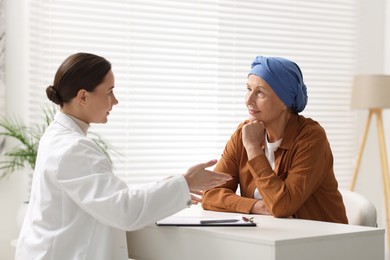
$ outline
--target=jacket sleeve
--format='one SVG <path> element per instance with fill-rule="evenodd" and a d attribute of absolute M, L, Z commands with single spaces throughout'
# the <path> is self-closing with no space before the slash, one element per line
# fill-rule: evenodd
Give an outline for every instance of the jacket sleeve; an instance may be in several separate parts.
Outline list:
<path fill-rule="evenodd" d="M 332 153 L 324 131 L 319 125 L 313 125 L 297 136 L 293 146 L 290 151 L 286 152 L 290 158 L 283 158 L 283 160 L 291 162 L 291 164 L 284 166 L 287 172 L 280 172 L 280 175 L 289 176 L 284 180 L 276 175 L 269 164 L 265 155 L 261 155 L 248 161 L 249 168 L 265 204 L 270 212 L 276 217 L 288 217 L 294 215 L 298 210 L 322 183 L 324 179 L 332 173 L 333 161 Z"/>
<path fill-rule="evenodd" d="M 138 229 L 153 223 L 158 220 L 173 214 L 187 207 L 191 204 L 191 199 L 187 184 L 183 176 L 179 175 L 154 183 L 146 185 L 134 186 L 130 186 L 113 174 L 111 164 L 102 151 L 91 140 L 81 140 L 64 154 L 61 159 L 58 172 L 54 177 L 59 189 L 66 193 L 78 206 L 100 221 L 105 224 L 119 229 L 132 230 Z"/>
<path fill-rule="evenodd" d="M 257 200 L 249 197 L 236 195 L 237 188 L 240 183 L 240 169 L 241 155 L 243 151 L 241 137 L 241 132 L 240 130 L 244 124 L 241 124 L 229 140 L 226 145 L 222 156 L 214 170 L 216 172 L 226 173 L 232 176 L 234 178 L 225 184 L 223 186 L 206 191 L 203 197 L 202 206 L 205 209 L 219 211 L 234 212 L 249 213 L 251 209 Z M 241 185 L 241 193 L 247 191 L 245 190 L 249 187 Z"/>

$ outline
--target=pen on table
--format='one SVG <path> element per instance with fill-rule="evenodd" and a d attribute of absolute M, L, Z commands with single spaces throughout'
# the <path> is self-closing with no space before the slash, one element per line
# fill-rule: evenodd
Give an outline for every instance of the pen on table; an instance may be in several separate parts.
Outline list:
<path fill-rule="evenodd" d="M 227 223 L 232 223 L 237 222 L 240 220 L 238 219 L 215 219 L 211 220 L 201 220 L 200 223 L 203 224 L 210 224 Z"/>

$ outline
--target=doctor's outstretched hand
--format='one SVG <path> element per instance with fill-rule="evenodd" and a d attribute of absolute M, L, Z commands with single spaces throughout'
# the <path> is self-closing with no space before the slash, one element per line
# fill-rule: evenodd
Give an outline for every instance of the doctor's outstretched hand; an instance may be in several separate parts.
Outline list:
<path fill-rule="evenodd" d="M 184 177 L 188 185 L 189 189 L 192 194 L 200 195 L 201 196 L 203 192 L 207 190 L 221 185 L 232 179 L 230 175 L 222 173 L 218 173 L 204 169 L 212 166 L 216 164 L 217 160 L 212 160 L 205 163 L 198 164 L 188 169 L 188 170 Z M 197 196 L 192 195 L 192 200 L 194 204 L 201 202 L 201 198 L 195 197 Z"/>

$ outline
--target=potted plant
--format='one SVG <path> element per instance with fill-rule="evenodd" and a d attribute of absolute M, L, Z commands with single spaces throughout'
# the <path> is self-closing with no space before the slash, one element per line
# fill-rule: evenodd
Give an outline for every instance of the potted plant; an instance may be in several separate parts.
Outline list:
<path fill-rule="evenodd" d="M 19 119 L 11 119 L 4 117 L 0 118 L 0 136 L 4 136 L 3 140 L 0 144 L 0 154 L 2 154 L 0 158 L 0 179 L 5 177 L 18 170 L 25 170 L 28 176 L 29 181 L 27 198 L 29 198 L 31 185 L 32 175 L 34 171 L 39 141 L 41 137 L 46 129 L 52 121 L 56 112 L 56 108 L 53 107 L 44 109 L 44 118 L 43 123 L 36 123 L 30 126 L 27 125 Z M 94 142 L 99 146 L 111 161 L 109 151 L 114 149 L 103 140 L 97 133 L 89 132 L 89 134 Z M 12 139 L 17 143 L 9 150 L 2 153 L 5 149 L 5 143 L 8 139 Z"/>

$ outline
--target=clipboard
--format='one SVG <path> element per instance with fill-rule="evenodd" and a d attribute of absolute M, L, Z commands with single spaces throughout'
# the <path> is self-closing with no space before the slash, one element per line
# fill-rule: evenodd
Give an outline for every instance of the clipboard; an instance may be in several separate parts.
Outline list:
<path fill-rule="evenodd" d="M 203 217 L 181 216 L 171 216 L 156 222 L 156 226 L 186 226 L 209 227 L 235 227 L 239 226 L 244 227 L 256 227 L 257 225 L 253 220 L 253 218 L 242 217 L 240 216 L 225 218 L 207 218 Z"/>

